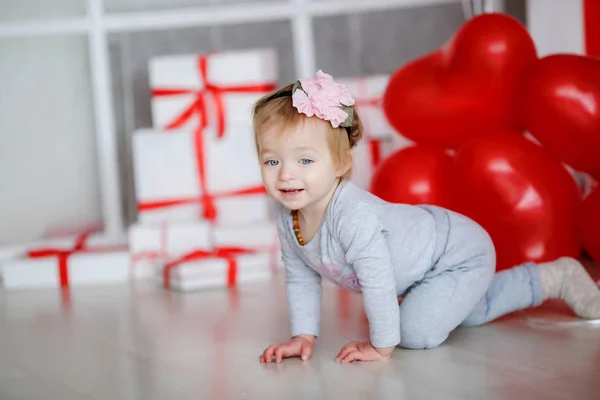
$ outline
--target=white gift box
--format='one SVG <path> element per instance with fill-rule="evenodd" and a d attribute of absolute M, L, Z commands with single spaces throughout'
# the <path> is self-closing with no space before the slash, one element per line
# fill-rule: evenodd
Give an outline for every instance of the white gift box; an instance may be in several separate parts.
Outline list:
<path fill-rule="evenodd" d="M 103 284 L 125 282 L 129 277 L 129 253 L 124 245 L 100 247 L 88 243 L 84 249 L 70 252 L 64 249 L 54 248 L 30 252 L 16 259 L 5 262 L 3 266 L 3 286 L 9 290 L 63 287 L 97 284 Z"/>
<path fill-rule="evenodd" d="M 126 242 L 124 238 L 109 238 L 98 233 L 93 232 L 88 234 L 73 235 L 39 239 L 0 247 L 0 274 L 2 273 L 4 264 L 25 257 L 27 254 L 28 250 L 42 249 L 46 249 L 50 248 L 59 250 L 68 251 L 74 247 L 79 240 L 87 246 L 95 247 L 100 246 L 109 246 L 122 245 Z"/>
<path fill-rule="evenodd" d="M 271 221 L 257 224 L 240 226 L 218 226 L 213 229 L 214 243 L 216 247 L 236 247 L 249 248 L 255 250 L 267 251 L 271 249 L 280 247 L 277 227 L 275 221 Z"/>
<path fill-rule="evenodd" d="M 230 227 L 216 226 L 212 228 L 213 242 L 214 246 L 212 250 L 188 253 L 178 260 L 171 259 L 168 263 L 164 263 L 159 270 L 163 284 L 170 289 L 185 291 L 191 290 L 233 286 L 244 283 L 270 280 L 283 266 L 276 224 L 272 222 L 260 224 Z"/>
<path fill-rule="evenodd" d="M 240 51 L 220 52 L 205 54 L 193 54 L 162 56 L 151 59 L 149 63 L 149 78 L 152 91 L 152 108 L 153 126 L 160 129 L 183 128 L 196 128 L 203 117 L 208 125 L 215 127 L 221 125 L 227 126 L 232 123 L 249 123 L 251 119 L 251 110 L 254 103 L 261 97 L 275 89 L 278 79 L 277 57 L 274 49 L 258 48 Z"/>
<path fill-rule="evenodd" d="M 12 251 L 3 251 L 2 274 L 3 286 L 9 290 L 60 287 L 78 285 L 112 283 L 127 281 L 129 274 L 129 257 L 125 239 L 121 237 L 110 238 L 97 233 L 88 233 L 75 236 L 42 240 L 12 247 Z"/>
<path fill-rule="evenodd" d="M 166 132 L 142 130 L 135 133 L 133 139 L 133 155 L 136 193 L 139 213 L 139 222 L 143 224 L 152 223 L 206 220 L 221 225 L 237 225 L 252 224 L 268 220 L 273 207 L 271 201 L 265 192 L 261 177 L 259 162 L 255 154 L 251 124 L 230 125 L 223 137 L 217 138 L 213 128 L 206 128 L 201 132 L 190 130 L 182 130 Z M 203 204 L 203 196 L 211 196 L 216 213 L 216 217 L 212 218 Z M 199 168 L 203 168 L 204 175 L 202 180 Z"/>
<path fill-rule="evenodd" d="M 246 283 L 261 282 L 268 281 L 274 277 L 269 264 L 271 256 L 269 253 L 257 253 L 253 254 L 245 254 L 234 256 L 235 262 L 223 257 L 208 257 L 204 259 L 184 262 L 173 268 L 166 270 L 168 277 L 163 282 L 168 289 L 182 291 L 186 291 L 215 288 L 224 288 Z M 232 268 L 235 268 L 235 273 L 232 273 Z"/>
<path fill-rule="evenodd" d="M 374 172 L 380 162 L 397 150 L 412 144 L 412 142 L 395 131 L 388 121 L 383 110 L 382 103 L 383 96 L 389 81 L 389 75 L 373 75 L 371 76 L 338 79 L 338 82 L 345 85 L 355 99 L 355 104 L 363 124 L 363 138 L 353 150 L 353 166 L 352 181 L 363 189 L 368 189 Z"/>
<path fill-rule="evenodd" d="M 228 227 L 215 227 L 213 231 L 214 233 L 214 243 L 216 248 L 237 247 L 270 254 L 270 258 L 268 259 L 268 263 L 272 271 L 283 267 L 281 256 L 281 248 L 278 235 L 277 227 L 275 222 L 259 224 L 246 226 Z"/>
<path fill-rule="evenodd" d="M 198 221 L 190 222 L 153 224 L 145 224 L 135 223 L 129 227 L 129 244 L 131 259 L 131 271 L 132 277 L 137 279 L 154 278 L 157 267 L 169 259 L 180 257 L 195 250 L 210 250 L 213 246 L 211 227 L 209 223 Z"/>

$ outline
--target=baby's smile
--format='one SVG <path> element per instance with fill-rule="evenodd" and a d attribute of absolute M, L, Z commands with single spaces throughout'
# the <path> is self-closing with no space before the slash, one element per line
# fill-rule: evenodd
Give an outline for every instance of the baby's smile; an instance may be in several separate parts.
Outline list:
<path fill-rule="evenodd" d="M 304 189 L 279 189 L 280 192 L 285 196 L 294 196 L 304 191 Z"/>

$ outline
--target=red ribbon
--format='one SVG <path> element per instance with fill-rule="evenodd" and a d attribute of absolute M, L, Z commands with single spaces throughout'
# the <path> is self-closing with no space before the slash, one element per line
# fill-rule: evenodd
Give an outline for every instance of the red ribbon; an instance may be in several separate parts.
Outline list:
<path fill-rule="evenodd" d="M 355 107 L 382 107 L 382 97 L 374 98 L 370 98 L 366 97 L 367 88 L 366 87 L 366 82 L 364 78 L 359 78 L 358 84 L 359 88 L 358 91 L 359 93 L 357 98 L 355 101 Z M 370 150 L 372 166 L 374 167 L 378 166 L 381 161 L 380 140 L 370 137 L 369 133 L 366 129 L 364 132 L 365 138 L 368 142 Z"/>
<path fill-rule="evenodd" d="M 166 288 L 171 288 L 171 270 L 176 267 L 185 262 L 203 260 L 210 258 L 219 258 L 226 259 L 228 262 L 227 283 L 228 287 L 233 287 L 237 282 L 237 256 L 244 254 L 250 254 L 255 253 L 256 250 L 239 247 L 220 247 L 212 251 L 198 250 L 187 254 L 175 260 L 164 265 L 163 272 L 163 281 Z"/>
<path fill-rule="evenodd" d="M 586 54 L 593 57 L 600 57 L 600 0 L 583 0 L 584 18 L 584 35 Z"/>
<path fill-rule="evenodd" d="M 59 279 L 60 287 L 64 288 L 69 286 L 69 281 L 68 260 L 71 255 L 78 253 L 100 253 L 114 251 L 122 251 L 127 249 L 127 246 L 120 245 L 118 246 L 107 246 L 95 248 L 86 248 L 86 242 L 91 232 L 85 232 L 77 237 L 74 246 L 69 249 L 45 248 L 28 251 L 26 255 L 28 258 L 35 259 L 51 257 L 57 257 L 58 261 Z"/>
<path fill-rule="evenodd" d="M 197 65 L 200 76 L 203 83 L 203 89 L 199 90 L 193 89 L 171 89 L 165 88 L 152 90 L 152 97 L 160 97 L 175 96 L 185 94 L 194 94 L 195 98 L 191 105 L 187 108 L 165 127 L 168 129 L 178 128 L 191 119 L 193 115 L 198 115 L 199 119 L 199 129 L 202 130 L 208 125 L 206 101 L 209 95 L 213 99 L 217 122 L 217 135 L 219 138 L 223 136 L 225 129 L 225 114 L 224 95 L 230 93 L 266 93 L 276 89 L 276 83 L 270 83 L 250 85 L 226 86 L 219 86 L 211 83 L 208 77 L 208 58 L 211 55 L 198 56 Z"/>
<path fill-rule="evenodd" d="M 203 216 L 206 220 L 215 221 L 217 217 L 217 211 L 214 203 L 217 199 L 237 196 L 254 195 L 259 195 L 266 194 L 265 186 L 257 186 L 236 190 L 210 194 L 207 188 L 203 163 L 198 154 L 197 159 L 197 163 L 200 185 L 200 189 L 202 193 L 199 197 L 192 197 L 166 200 L 162 200 L 143 202 L 138 203 L 138 212 L 148 211 L 182 205 L 200 203 L 203 209 Z M 196 132 L 196 136 L 202 135 Z"/>
<path fill-rule="evenodd" d="M 369 139 L 369 144 L 371 155 L 372 163 L 374 167 L 378 166 L 381 161 L 380 143 L 379 140 L 373 139 Z"/>

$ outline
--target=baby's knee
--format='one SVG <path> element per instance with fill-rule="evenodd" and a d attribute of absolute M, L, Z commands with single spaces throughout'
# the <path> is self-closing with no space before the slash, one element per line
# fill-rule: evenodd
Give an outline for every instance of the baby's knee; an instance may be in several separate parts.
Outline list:
<path fill-rule="evenodd" d="M 484 256 L 491 260 L 495 260 L 496 254 L 494 243 L 490 235 L 483 226 L 474 220 L 461 214 L 458 214 L 451 212 L 451 230 L 454 234 L 454 241 L 465 248 L 467 251 L 471 251 L 480 256 Z"/>
<path fill-rule="evenodd" d="M 483 325 L 489 322 L 489 317 L 486 313 L 482 312 L 474 312 L 467 316 L 464 321 L 461 322 L 461 326 L 470 327 L 474 327 Z"/>
<path fill-rule="evenodd" d="M 473 260 L 470 264 L 472 268 L 477 268 L 483 274 L 482 278 L 486 281 L 486 285 L 490 283 L 496 270 L 496 250 L 492 238 L 480 225 L 473 223 L 472 229 L 473 233 L 469 238 L 469 243 L 467 247 L 465 258 Z"/>
<path fill-rule="evenodd" d="M 496 251 L 494 243 L 490 235 L 482 226 L 474 222 L 475 226 L 474 229 L 476 233 L 475 237 L 478 249 L 486 260 L 486 264 L 488 264 L 491 268 L 495 269 L 496 259 Z"/>
<path fill-rule="evenodd" d="M 408 327 L 401 329 L 401 338 L 400 347 L 411 349 L 431 349 L 439 347 L 448 337 L 449 333 L 430 331 L 424 331 L 417 329 Z"/>

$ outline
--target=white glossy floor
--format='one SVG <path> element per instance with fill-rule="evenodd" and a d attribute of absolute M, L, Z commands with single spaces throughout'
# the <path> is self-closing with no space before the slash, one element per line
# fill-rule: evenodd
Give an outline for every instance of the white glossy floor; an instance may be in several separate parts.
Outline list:
<path fill-rule="evenodd" d="M 347 341 L 367 337 L 359 297 L 329 286 L 325 288 L 323 329 L 312 359 L 306 362 L 290 359 L 279 365 L 260 365 L 257 357 L 267 344 L 287 338 L 287 314 L 282 280 L 270 283 L 246 285 L 235 291 L 216 290 L 199 293 L 173 293 L 147 285 L 81 288 L 62 294 L 52 290 L 7 293 L 0 290 L 0 400 L 23 399 L 108 399 L 347 399 L 600 399 L 600 325 L 576 322 L 561 304 L 551 304 L 526 313 L 519 312 L 485 327 L 458 329 L 440 349 L 423 351 L 397 350 L 389 362 L 341 365 L 334 362 L 334 356 Z"/>

